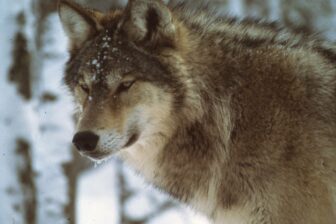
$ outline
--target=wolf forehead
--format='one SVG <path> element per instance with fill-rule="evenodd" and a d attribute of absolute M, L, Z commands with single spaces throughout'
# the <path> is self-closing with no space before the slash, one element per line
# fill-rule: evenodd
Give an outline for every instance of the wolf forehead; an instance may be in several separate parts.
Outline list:
<path fill-rule="evenodd" d="M 85 43 L 82 48 L 72 53 L 66 65 L 65 76 L 64 80 L 68 86 L 73 87 L 81 81 L 86 76 L 90 76 L 90 80 L 93 82 L 104 82 L 108 76 L 114 80 L 118 81 L 125 75 L 131 73 L 136 79 L 146 81 L 154 82 L 161 85 L 170 85 L 174 79 L 173 75 L 169 66 L 162 63 L 153 55 L 139 48 L 131 42 L 115 36 L 114 32 L 106 28 L 93 38 Z"/>

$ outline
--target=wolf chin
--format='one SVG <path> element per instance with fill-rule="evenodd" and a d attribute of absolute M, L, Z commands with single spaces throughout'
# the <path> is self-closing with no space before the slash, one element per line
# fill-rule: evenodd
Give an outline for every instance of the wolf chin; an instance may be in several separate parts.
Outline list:
<path fill-rule="evenodd" d="M 336 178 L 336 51 L 335 45 L 316 36 L 291 32 L 273 23 L 269 24 L 260 21 L 228 19 L 214 16 L 203 10 L 191 10 L 182 5 L 168 6 L 158 0 L 130 0 L 124 9 L 118 9 L 105 13 L 83 7 L 69 0 L 60 0 L 58 6 L 59 16 L 68 39 L 70 56 L 66 65 L 65 82 L 74 96 L 78 110 L 78 126 L 73 141 L 80 153 L 96 160 L 116 155 L 140 173 L 148 181 L 194 209 L 206 215 L 217 224 L 336 224 L 335 194 Z"/>

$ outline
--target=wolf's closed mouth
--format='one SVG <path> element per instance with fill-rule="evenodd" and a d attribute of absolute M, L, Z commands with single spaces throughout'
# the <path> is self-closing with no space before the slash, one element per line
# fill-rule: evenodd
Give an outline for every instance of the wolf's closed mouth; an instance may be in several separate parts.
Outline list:
<path fill-rule="evenodd" d="M 93 151 L 93 152 L 86 153 L 82 154 L 93 159 L 98 160 L 102 159 L 109 155 L 110 155 L 110 153 L 104 152 Z"/>
<path fill-rule="evenodd" d="M 136 134 L 133 134 L 125 145 L 124 148 L 129 147 L 130 146 L 138 140 L 139 135 L 135 133 Z"/>

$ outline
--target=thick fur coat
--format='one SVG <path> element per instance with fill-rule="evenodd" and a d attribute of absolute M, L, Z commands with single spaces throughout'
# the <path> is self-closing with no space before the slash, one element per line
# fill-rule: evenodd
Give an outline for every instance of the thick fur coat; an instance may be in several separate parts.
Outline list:
<path fill-rule="evenodd" d="M 59 15 L 69 40 L 70 58 L 66 66 L 65 82 L 74 95 L 78 106 L 78 132 L 74 142 L 81 153 L 94 159 L 103 159 L 115 154 L 140 173 L 150 182 L 184 203 L 205 214 L 217 224 L 336 224 L 336 50 L 335 45 L 315 36 L 290 32 L 277 25 L 248 20 L 240 21 L 213 16 L 205 11 L 189 10 L 182 6 L 167 6 L 158 0 L 130 0 L 125 9 L 112 11 L 106 14 L 91 9 L 87 9 L 68 0 L 60 0 L 59 5 Z"/>

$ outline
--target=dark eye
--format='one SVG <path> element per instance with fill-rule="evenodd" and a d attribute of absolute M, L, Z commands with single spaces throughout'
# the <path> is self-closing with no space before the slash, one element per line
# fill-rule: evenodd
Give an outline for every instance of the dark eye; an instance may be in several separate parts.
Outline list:
<path fill-rule="evenodd" d="M 83 91 L 88 94 L 90 93 L 90 91 L 89 87 L 85 85 L 82 85 L 80 86 Z"/>
<path fill-rule="evenodd" d="M 126 91 L 131 88 L 131 87 L 135 82 L 135 80 L 131 80 L 129 81 L 125 81 L 121 83 L 120 84 L 117 89 L 116 92 L 117 94 L 122 92 Z"/>

